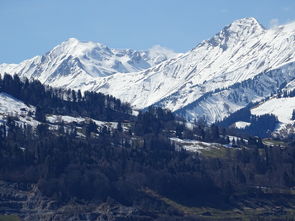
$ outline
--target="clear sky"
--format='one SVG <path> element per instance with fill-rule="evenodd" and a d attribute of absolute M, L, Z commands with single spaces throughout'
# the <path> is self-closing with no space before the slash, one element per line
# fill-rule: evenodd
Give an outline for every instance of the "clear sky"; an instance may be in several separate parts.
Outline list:
<path fill-rule="evenodd" d="M 71 37 L 84 41 L 94 41 L 103 43 L 112 48 L 148 49 L 154 45 L 161 45 L 179 52 L 184 52 L 194 47 L 201 41 L 209 38 L 234 20 L 245 17 L 254 17 L 267 28 L 271 25 L 288 23 L 295 20 L 295 0 L 207 0 L 86 0 L 0 0 L 0 63 L 17 63 L 25 59 L 38 55 L 43 54 L 61 42 Z"/>

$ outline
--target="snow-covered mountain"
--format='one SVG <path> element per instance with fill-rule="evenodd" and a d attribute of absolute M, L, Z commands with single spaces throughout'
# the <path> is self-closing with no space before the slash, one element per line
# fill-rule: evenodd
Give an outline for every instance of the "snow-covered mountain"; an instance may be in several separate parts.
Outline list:
<path fill-rule="evenodd" d="M 175 52 L 157 45 L 146 51 L 137 51 L 129 49 L 111 49 L 104 45 L 99 43 L 89 42 L 81 42 L 75 38 L 71 38 L 57 46 L 43 56 L 37 56 L 31 59 L 23 61 L 19 64 L 4 64 L 0 65 L 0 73 L 6 72 L 12 74 L 17 74 L 24 77 L 37 79 L 44 83 L 56 86 L 65 86 L 70 82 L 78 87 L 80 83 L 87 83 L 93 78 L 109 76 L 116 73 L 126 73 L 144 70 L 161 62 L 177 55 Z"/>
<path fill-rule="evenodd" d="M 0 72 L 16 73 L 22 76 L 37 78 L 42 82 L 54 86 L 85 90 L 92 90 L 114 95 L 122 100 L 130 102 L 133 106 L 140 109 L 153 105 L 157 105 L 168 108 L 190 119 L 204 117 L 210 122 L 220 120 L 243 107 L 252 101 L 258 101 L 268 97 L 279 89 L 285 88 L 291 91 L 295 86 L 295 22 L 270 29 L 266 29 L 253 18 L 245 18 L 235 21 L 224 28 L 210 39 L 202 42 L 193 49 L 183 54 L 177 54 L 157 48 L 154 52 L 142 52 L 113 50 L 95 43 L 82 43 L 72 39 L 58 46 L 45 55 L 28 60 L 18 65 L 0 65 Z"/>
<path fill-rule="evenodd" d="M 130 102 L 138 108 L 143 108 L 154 104 L 162 106 L 178 112 L 189 118 L 206 117 L 208 121 L 213 122 L 221 119 L 246 105 L 251 101 L 260 100 L 268 96 L 284 85 L 292 81 L 295 77 L 294 67 L 295 51 L 295 23 L 277 27 L 272 29 L 265 29 L 252 17 L 238 20 L 227 26 L 212 38 L 201 43 L 194 49 L 184 54 L 166 61 L 156 66 L 142 72 L 125 75 L 120 74 L 111 76 L 100 82 L 93 89 L 107 93 L 111 93 Z"/>

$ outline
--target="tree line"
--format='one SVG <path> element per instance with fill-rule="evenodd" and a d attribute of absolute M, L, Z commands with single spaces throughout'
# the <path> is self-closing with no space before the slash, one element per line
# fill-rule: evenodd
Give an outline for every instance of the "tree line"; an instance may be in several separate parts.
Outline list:
<path fill-rule="evenodd" d="M 43 85 L 37 80 L 30 81 L 25 78 L 21 80 L 17 75 L 12 76 L 5 73 L 2 79 L 0 75 L 0 92 L 4 92 L 11 95 L 29 105 L 32 105 L 36 107 L 36 116 L 38 121 L 45 121 L 45 114 L 51 114 L 76 116 L 89 117 L 99 120 L 111 121 L 115 121 L 132 118 L 132 110 L 129 104 L 124 103 L 112 96 L 99 93 L 86 91 L 83 95 L 80 90 L 76 91 L 71 89 L 66 90 L 59 88 L 58 89 Z"/>

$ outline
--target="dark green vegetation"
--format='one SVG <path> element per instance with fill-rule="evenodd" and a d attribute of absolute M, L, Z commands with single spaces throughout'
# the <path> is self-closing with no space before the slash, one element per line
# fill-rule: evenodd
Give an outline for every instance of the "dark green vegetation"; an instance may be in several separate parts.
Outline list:
<path fill-rule="evenodd" d="M 175 151 L 169 140 L 160 134 L 158 135 L 151 133 L 145 134 L 140 137 L 117 131 L 83 139 L 65 134 L 56 135 L 50 131 L 46 132 L 46 137 L 39 135 L 24 136 L 29 131 L 20 131 L 16 129 L 8 132 L 8 136 L 0 142 L 0 179 L 12 182 L 23 183 L 35 183 L 44 195 L 65 203 L 77 199 L 101 203 L 111 198 L 123 205 L 139 207 L 144 210 L 154 214 L 165 214 L 172 217 L 180 217 L 184 215 L 198 215 L 200 211 L 207 210 L 214 215 L 218 214 L 238 208 L 242 214 L 248 206 L 248 213 L 253 214 L 256 206 L 262 207 L 265 211 L 264 205 L 271 207 L 286 205 L 290 202 L 291 212 L 293 204 L 293 193 L 291 189 L 294 185 L 295 149 L 290 147 L 284 149 L 267 147 L 259 148 L 254 146 L 250 148 L 235 149 L 221 148 L 217 150 L 208 150 L 201 154 L 182 151 Z M 262 201 L 261 205 L 255 203 Z M 284 209 L 284 214 L 289 211 Z M 13 139 L 17 136 L 18 140 Z M 18 133 L 13 135 L 9 133 Z"/>
<path fill-rule="evenodd" d="M 17 216 L 9 215 L 5 215 L 7 216 L 3 215 L 4 216 L 0 215 L 0 221 L 20 221 L 20 220 Z"/>
<path fill-rule="evenodd" d="M 150 220 L 221 220 L 250 219 L 254 217 L 279 218 L 293 218 L 295 201 L 293 188 L 295 184 L 295 146 L 287 146 L 283 148 L 265 146 L 260 138 L 248 137 L 247 141 L 240 139 L 234 143 L 235 148 L 227 148 L 220 146 L 194 153 L 181 150 L 176 151 L 174 145 L 169 138 L 173 137 L 193 139 L 224 144 L 229 144 L 228 131 L 217 126 L 195 125 L 190 130 L 169 111 L 158 108 L 151 108 L 135 117 L 130 115 L 130 109 L 119 101 L 101 94 L 90 93 L 76 100 L 62 100 L 64 91 L 57 95 L 52 91 L 47 99 L 47 105 L 37 102 L 43 111 L 41 115 L 52 113 L 66 113 L 73 116 L 80 114 L 97 119 L 117 119 L 120 122 L 116 128 L 99 128 L 92 120 L 73 126 L 82 128 L 83 137 L 65 129 L 67 125 L 61 124 L 58 130 L 49 130 L 45 117 L 41 117 L 43 122 L 35 130 L 29 127 L 18 127 L 14 118 L 8 117 L 5 123 L 0 129 L 0 180 L 18 183 L 35 184 L 43 195 L 64 204 L 75 201 L 82 203 L 91 202 L 97 204 L 114 201 L 122 205 L 136 207 L 148 214 Z M 1 82 L 15 82 L 19 81 L 12 78 Z M 84 104 L 92 107 L 83 111 Z M 129 127 L 124 130 L 121 120 Z M 104 118 L 104 113 L 111 111 L 108 117 Z M 41 90 L 47 93 L 44 87 L 40 84 Z M 29 88 L 36 83 L 27 83 Z M 65 108 L 70 108 L 69 112 L 63 112 Z M 31 93 L 35 94 L 37 89 L 32 89 Z M 103 102 L 95 104 L 100 98 Z M 87 96 L 91 97 L 88 105 Z M 33 104 L 33 100 L 27 102 Z"/>
<path fill-rule="evenodd" d="M 254 136 L 258 136 L 262 138 L 269 137 L 276 127 L 279 122 L 276 116 L 275 116 L 271 114 L 267 114 L 259 116 L 252 115 L 251 112 L 251 108 L 258 104 L 254 104 L 250 103 L 249 105 L 244 108 L 241 109 L 232 114 L 221 122 L 220 121 L 219 125 L 225 127 L 229 127 L 234 123 L 238 121 L 243 121 L 251 123 L 250 126 L 246 126 L 245 128 L 241 129 L 236 129 L 236 133 L 237 132 L 241 134 L 245 134 Z"/>
<path fill-rule="evenodd" d="M 219 126 L 227 128 L 231 127 L 235 122 L 242 121 L 250 123 L 250 125 L 242 129 L 232 128 L 230 133 L 238 134 L 241 136 L 245 135 L 246 136 L 258 136 L 261 138 L 267 138 L 271 137 L 272 132 L 277 128 L 279 122 L 276 116 L 271 114 L 267 114 L 259 116 L 251 115 L 251 109 L 260 104 L 258 103 L 249 103 L 247 106 L 233 113 L 226 118 L 219 122 L 218 123 Z M 278 98 L 286 98 L 295 96 L 295 90 L 287 91 L 282 91 L 279 89 L 275 96 L 272 95 L 264 100 L 266 101 L 275 97 Z M 276 142 L 283 142 L 278 139 L 283 139 L 283 141 L 289 143 L 291 145 L 295 146 L 295 137 L 294 133 L 291 133 L 286 136 L 277 137 Z M 291 119 L 294 120 L 295 118 L 295 111 L 294 109 Z"/>
<path fill-rule="evenodd" d="M 0 92 L 4 92 L 22 101 L 26 104 L 32 105 L 36 107 L 36 119 L 39 121 L 45 121 L 45 114 L 54 114 L 75 116 L 90 117 L 97 120 L 114 121 L 129 119 L 132 110 L 129 105 L 130 104 L 122 103 L 120 100 L 110 96 L 92 92 L 85 92 L 83 97 L 80 91 L 56 89 L 42 85 L 40 82 L 35 80 L 30 82 L 26 79 L 22 82 L 17 75 L 12 76 L 5 74 L 2 80 L 0 75 Z"/>

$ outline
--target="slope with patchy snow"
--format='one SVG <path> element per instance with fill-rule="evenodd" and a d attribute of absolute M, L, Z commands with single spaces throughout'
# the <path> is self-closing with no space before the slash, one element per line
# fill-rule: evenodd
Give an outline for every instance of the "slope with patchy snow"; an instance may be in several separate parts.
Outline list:
<path fill-rule="evenodd" d="M 171 142 L 175 145 L 176 150 L 181 150 L 183 149 L 190 152 L 197 152 L 201 153 L 203 149 L 204 150 L 208 150 L 225 147 L 225 146 L 222 145 L 217 143 L 210 143 L 194 140 L 185 140 L 177 138 L 170 138 Z"/>
<path fill-rule="evenodd" d="M 6 122 L 8 116 L 15 117 L 15 122 L 20 126 L 29 125 L 35 128 L 42 122 L 35 120 L 35 115 L 36 107 L 29 105 L 27 105 L 23 102 L 4 92 L 0 92 L 0 125 Z M 68 124 L 75 123 L 79 124 L 80 123 L 84 123 L 90 120 L 93 121 L 101 130 L 105 126 L 110 129 L 118 128 L 117 127 L 118 122 L 108 122 L 95 120 L 91 118 L 83 117 L 76 117 L 60 115 L 47 115 L 46 118 L 47 122 L 52 130 L 57 130 L 59 125 L 63 124 L 66 128 Z M 128 122 L 122 125 L 123 129 L 127 131 L 129 128 Z"/>
<path fill-rule="evenodd" d="M 0 120 L 4 120 L 7 116 L 15 116 L 19 117 L 17 123 L 30 125 L 34 127 L 38 125 L 37 121 L 33 119 L 33 117 L 35 113 L 35 107 L 26 105 L 21 101 L 13 97 L 8 94 L 1 92 L 0 95 Z"/>

